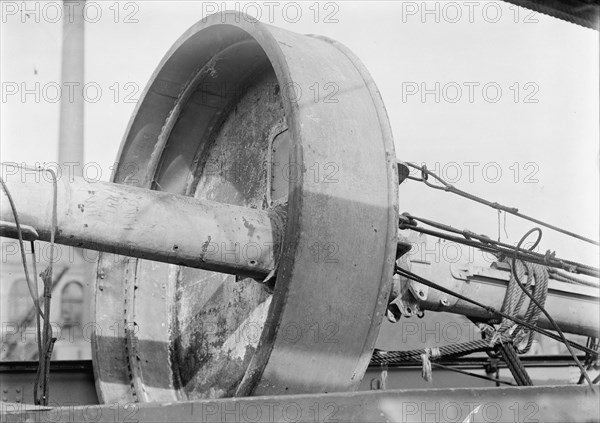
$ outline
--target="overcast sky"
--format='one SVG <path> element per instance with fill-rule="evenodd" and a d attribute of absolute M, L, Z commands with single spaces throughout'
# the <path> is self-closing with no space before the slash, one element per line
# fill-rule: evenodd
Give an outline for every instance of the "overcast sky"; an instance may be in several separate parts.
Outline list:
<path fill-rule="evenodd" d="M 598 239 L 598 192 L 599 128 L 598 75 L 599 49 L 597 32 L 500 2 L 427 2 L 427 14 L 421 2 L 363 2 L 291 3 L 280 2 L 240 4 L 236 7 L 291 31 L 326 35 L 345 44 L 358 55 L 370 71 L 384 98 L 394 134 L 397 155 L 401 160 L 424 162 L 455 182 L 458 187 L 593 238 Z M 209 12 L 223 9 L 222 2 L 158 1 L 92 3 L 87 9 L 85 80 L 102 88 L 99 100 L 85 104 L 85 160 L 99 163 L 107 180 L 134 103 L 124 101 L 138 98 L 153 70 L 167 50 L 186 29 Z M 1 161 L 33 163 L 57 161 L 58 106 L 49 87 L 60 82 L 60 56 L 62 25 L 55 18 L 55 2 L 26 2 L 29 11 L 12 14 L 12 6 L 21 2 L 4 1 L 1 32 L 1 76 L 3 91 L 0 120 Z M 407 180 L 400 188 L 400 209 L 497 237 L 497 213 L 493 210 Z M 541 250 L 552 249 L 562 256 L 598 265 L 598 250 L 545 229 Z M 507 225 L 508 241 L 515 243 L 532 225 L 508 216 Z M 34 95 L 6 95 L 6 86 L 34 89 L 39 81 L 41 97 L 37 103 Z M 423 99 L 421 89 L 431 90 Z"/>

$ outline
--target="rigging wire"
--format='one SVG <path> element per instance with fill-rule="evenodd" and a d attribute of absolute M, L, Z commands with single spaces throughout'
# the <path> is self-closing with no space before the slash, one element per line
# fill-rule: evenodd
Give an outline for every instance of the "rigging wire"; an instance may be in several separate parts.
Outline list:
<path fill-rule="evenodd" d="M 422 277 L 410 271 L 404 269 L 396 265 L 395 272 L 400 275 L 442 292 L 477 306 L 487 311 L 491 317 L 499 316 L 507 318 L 519 324 L 555 340 L 562 342 L 562 339 L 558 336 L 544 329 L 538 327 L 524 320 L 495 309 L 494 307 L 488 306 L 438 284 L 428 279 Z M 573 341 L 567 340 L 570 345 L 582 351 L 587 352 L 597 357 L 599 352 Z"/>
<path fill-rule="evenodd" d="M 505 256 L 511 256 L 516 253 L 519 259 L 543 265 L 598 278 L 600 275 L 600 271 L 595 267 L 568 260 L 561 259 L 556 257 L 555 253 L 549 250 L 544 254 L 537 253 L 531 250 L 538 246 L 539 240 L 529 249 L 524 249 L 502 242 L 496 241 L 485 235 L 477 234 L 469 230 L 460 230 L 451 226 L 420 217 L 414 216 L 409 213 L 403 213 L 399 218 L 399 229 L 407 229 L 444 239 L 465 245 L 477 248 L 484 251 Z M 417 221 L 444 231 L 461 235 L 462 237 L 453 236 L 448 234 L 417 226 Z"/>
<path fill-rule="evenodd" d="M 52 331 L 49 318 L 45 318 L 43 330 L 43 355 L 40 359 L 34 387 L 34 395 L 38 404 L 47 405 L 49 397 L 49 378 L 50 362 L 56 338 L 52 336 Z M 44 308 L 45 316 L 50 316 L 51 296 L 53 276 L 53 272 L 55 241 L 55 237 L 58 225 L 57 218 L 57 202 L 58 196 L 57 177 L 55 173 L 52 169 L 44 169 L 52 175 L 53 183 L 53 191 L 52 218 L 50 236 L 50 253 L 49 264 L 45 270 L 41 274 L 44 284 Z M 37 393 L 38 385 L 41 389 L 41 397 L 37 398 Z M 38 380 L 41 376 L 41 382 Z M 42 169 L 37 170 L 42 171 Z"/>
<path fill-rule="evenodd" d="M 40 313 L 36 311 L 35 316 L 36 328 L 36 332 L 38 351 L 38 361 L 43 354 L 42 347 L 41 325 L 40 318 Z M 35 241 L 30 242 L 32 254 L 32 263 L 33 269 L 36 298 L 38 298 L 38 303 L 39 301 L 38 281 L 37 276 L 37 269 L 35 251 Z"/>
<path fill-rule="evenodd" d="M 560 328 L 544 307 L 522 283 L 516 271 L 517 260 L 561 268 L 572 272 L 576 272 L 598 277 L 599 275 L 598 269 L 575 262 L 568 262 L 555 258 L 555 253 L 547 251 L 545 255 L 538 254 L 533 252 L 541 240 L 542 232 L 539 228 L 532 229 L 523 236 L 516 247 L 501 242 L 500 229 L 500 217 L 502 211 L 509 213 L 586 242 L 599 246 L 598 242 L 531 217 L 518 212 L 518 209 L 505 206 L 495 202 L 494 203 L 461 190 L 448 183 L 440 177 L 427 169 L 426 165 L 420 166 L 410 163 L 405 163 L 410 167 L 420 170 L 423 178 L 408 177 L 410 179 L 422 182 L 432 188 L 449 192 L 496 209 L 498 213 L 498 238 L 497 242 L 484 235 L 478 235 L 469 230 L 460 231 L 448 225 L 413 216 L 407 213 L 400 216 L 399 229 L 410 229 L 478 248 L 499 255 L 512 255 L 511 268 L 512 278 L 523 292 L 530 298 L 531 303 L 537 307 L 537 313 L 542 312 L 559 334 L 559 340 L 566 345 L 570 354 L 590 386 L 594 386 L 584 366 L 580 363 L 573 350 L 571 345 Z M 418 227 L 415 221 L 452 233 L 462 235 L 465 239 Z M 521 249 L 521 246 L 531 233 L 538 231 L 538 236 L 534 244 L 526 250 Z M 580 279 L 558 274 L 563 280 L 573 283 L 586 283 Z M 521 384 L 531 384 L 523 368 L 516 366 L 515 370 L 522 370 L 524 378 Z M 430 175 L 444 186 L 434 185 L 428 181 Z M 404 276 L 409 278 L 408 271 L 397 267 Z M 529 307 L 527 315 L 531 315 L 530 310 L 536 310 Z M 446 292 L 459 298 L 461 297 L 451 292 Z M 518 362 L 518 357 L 515 350 L 514 354 Z M 532 340 L 529 336 L 528 346 Z M 490 308 L 483 306 L 489 312 Z M 546 278 L 548 272 L 544 272 Z M 508 319 L 515 321 L 512 317 Z"/>
<path fill-rule="evenodd" d="M 588 337 L 586 344 L 586 346 L 591 348 L 594 349 L 598 349 L 600 346 L 599 339 L 597 338 Z M 591 369 L 595 360 L 594 361 L 594 357 L 590 356 L 587 352 L 585 358 L 585 365 L 587 370 Z M 583 383 L 585 379 L 583 374 L 581 374 L 579 380 L 578 379 L 578 384 L 582 384 Z M 596 380 L 594 380 L 593 383 L 596 383 Z"/>
<path fill-rule="evenodd" d="M 434 282 L 413 273 L 409 271 L 396 266 L 396 272 L 400 275 L 413 280 L 427 286 L 453 296 L 461 300 L 468 302 L 484 309 L 493 316 L 498 315 L 502 316 L 530 329 L 538 332 L 550 338 L 561 342 L 570 347 L 570 346 L 589 353 L 597 357 L 599 352 L 587 347 L 566 339 L 561 331 L 562 337 L 554 334 L 538 327 L 526 321 L 498 310 L 490 306 L 487 306 L 475 300 L 471 299 L 444 287 Z M 571 348 L 568 349 L 583 374 L 585 370 L 574 354 Z M 591 387 L 594 386 L 588 375 L 587 379 Z"/>
<path fill-rule="evenodd" d="M 559 334 L 563 342 L 566 346 L 570 354 L 584 376 L 590 386 L 593 387 L 593 383 L 586 370 L 577 357 L 571 346 L 568 342 L 562 330 L 545 308 L 523 284 L 520 280 L 516 270 L 517 256 L 515 253 L 512 258 L 511 267 L 511 271 L 519 287 L 539 309 L 545 316 Z M 541 229 L 537 228 L 533 228 L 528 231 L 520 240 L 517 245 L 519 249 L 529 235 L 536 231 L 539 233 L 536 245 L 541 240 L 542 234 Z"/>
<path fill-rule="evenodd" d="M 552 333 L 538 327 L 526 321 L 498 310 L 490 306 L 487 306 L 475 300 L 469 298 L 444 287 L 436 283 L 404 269 L 396 265 L 396 272 L 400 275 L 413 280 L 457 298 L 475 305 L 485 310 L 493 316 L 498 315 L 502 316 L 530 329 L 538 332 L 550 338 L 564 343 L 586 352 L 588 352 L 598 357 L 598 352 L 572 341 L 567 340 L 564 336 L 560 337 Z M 582 370 L 581 363 L 577 359 L 576 362 Z"/>
<path fill-rule="evenodd" d="M 548 273 L 551 275 L 552 279 L 563 282 L 574 284 L 583 285 L 596 288 L 600 288 L 599 284 L 591 281 L 575 277 L 569 274 L 564 273 L 554 268 L 548 268 Z"/>
<path fill-rule="evenodd" d="M 6 184 L 2 177 L 0 177 L 0 183 L 8 199 L 16 225 L 21 255 L 21 260 L 23 265 L 26 281 L 30 295 L 39 314 L 43 317 L 44 315 L 41 309 L 37 295 L 35 293 L 37 290 L 37 285 L 34 289 L 29 273 L 29 272 L 22 233 L 22 231 L 18 214 L 14 201 Z"/>
<path fill-rule="evenodd" d="M 508 334 L 509 343 L 499 342 L 499 350 L 511 373 L 519 385 L 533 385 L 526 369 L 518 356 L 530 350 L 533 341 L 534 331 L 525 332 L 522 327 L 505 318 L 503 318 L 498 328 L 494 329 L 490 326 L 492 338 L 498 344 L 497 338 L 503 334 Z M 532 285 L 535 298 L 539 298 L 541 306 L 545 304 L 548 288 L 548 274 L 545 267 L 535 264 L 519 262 L 522 267 L 512 272 L 505 294 L 501 311 L 511 314 L 517 314 L 521 309 L 525 299 L 525 294 L 517 285 L 514 273 L 518 273 L 520 278 L 527 276 L 527 290 Z M 523 319 L 535 325 L 541 311 L 530 301 Z M 522 336 L 527 339 L 525 347 L 520 349 L 516 341 Z M 539 243 L 539 237 L 535 244 Z"/>
<path fill-rule="evenodd" d="M 524 214 L 520 213 L 517 208 L 506 206 L 496 202 L 492 202 L 459 189 L 450 184 L 433 172 L 427 169 L 426 165 L 421 166 L 408 162 L 403 162 L 408 166 L 421 171 L 422 178 L 406 177 L 409 179 L 422 182 L 429 187 L 434 189 L 441 190 L 452 193 L 495 209 L 509 213 L 521 218 L 564 234 L 588 243 L 599 246 L 599 242 L 567 230 L 561 228 Z M 438 186 L 428 181 L 428 176 L 431 176 L 444 186 Z"/>
<path fill-rule="evenodd" d="M 23 234 L 18 213 L 11 194 L 4 180 L 0 176 L 0 183 L 9 201 L 15 222 L 21 254 L 21 258 L 28 287 L 31 296 L 37 313 L 36 320 L 36 335 L 38 346 L 38 367 L 35 378 L 33 390 L 35 404 L 47 405 L 48 401 L 50 360 L 56 338 L 52 337 L 52 329 L 50 325 L 50 315 L 52 280 L 56 231 L 58 225 L 57 218 L 57 177 L 53 169 L 32 169 L 40 172 L 45 171 L 51 173 L 53 180 L 53 195 L 51 231 L 50 236 L 50 263 L 41 275 L 44 283 L 44 311 L 42 311 L 38 295 L 37 278 L 37 271 L 34 242 L 31 241 L 33 259 L 34 282 L 32 282 L 29 272 L 23 239 Z M 40 387 L 42 391 L 41 397 L 37 395 Z M 43 320 L 43 329 L 40 328 L 41 324 L 40 316 Z"/>

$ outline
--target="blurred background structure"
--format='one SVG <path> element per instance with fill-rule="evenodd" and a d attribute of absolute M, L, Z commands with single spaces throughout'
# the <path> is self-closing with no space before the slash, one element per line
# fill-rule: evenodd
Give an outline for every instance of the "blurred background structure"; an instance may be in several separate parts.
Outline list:
<path fill-rule="evenodd" d="M 56 270 L 54 276 L 51 320 L 54 332 L 58 339 L 55 345 L 52 358 L 57 360 L 91 359 L 90 338 L 90 283 L 94 274 L 94 259 L 98 253 L 62 246 L 55 246 Z M 63 4 L 61 68 L 61 86 L 73 86 L 73 96 L 63 95 L 60 100 L 58 147 L 58 162 L 62 169 L 73 169 L 73 176 L 81 176 L 84 159 L 84 99 L 82 90 L 84 85 L 85 39 L 84 9 L 85 1 L 64 0 Z M 2 347 L 0 351 L 0 360 L 37 360 L 38 354 L 35 331 L 34 309 L 24 275 L 18 242 L 2 239 L 2 267 L 0 273 L 0 318 L 2 322 Z M 50 255 L 50 245 L 46 243 L 37 243 L 36 266 L 40 271 L 46 268 Z M 41 296 L 43 289 L 40 278 L 38 290 Z"/>

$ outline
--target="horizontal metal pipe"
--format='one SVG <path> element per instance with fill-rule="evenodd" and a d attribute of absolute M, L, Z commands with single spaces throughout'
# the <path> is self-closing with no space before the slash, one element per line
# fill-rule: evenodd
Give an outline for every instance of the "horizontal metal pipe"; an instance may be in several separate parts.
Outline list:
<path fill-rule="evenodd" d="M 441 263 L 425 263 L 412 262 L 413 271 L 430 279 L 446 288 L 491 307 L 501 310 L 511 273 L 507 270 L 465 265 L 445 265 Z M 564 332 L 589 336 L 598 337 L 600 332 L 600 289 L 588 286 L 571 284 L 549 279 L 545 308 Z M 410 290 L 422 310 L 449 312 L 475 318 L 489 318 L 487 311 L 475 305 L 413 281 L 409 281 Z M 536 325 L 544 329 L 555 330 L 552 325 L 542 313 Z M 530 300 L 526 298 L 517 316 L 523 319 Z"/>
<path fill-rule="evenodd" d="M 215 202 L 107 182 L 89 181 L 76 177 L 62 177 L 57 182 L 57 226 L 55 242 L 59 244 L 226 273 L 263 278 L 273 269 L 281 230 L 266 211 Z M 37 231 L 40 241 L 49 241 L 52 229 L 53 181 L 51 174 L 2 164 L 2 176 L 14 200 L 21 224 L 30 226 Z M 0 221 L 14 222 L 14 217 L 5 193 L 1 193 L 0 210 Z M 15 238 L 17 233 L 12 225 L 3 225 L 0 235 Z"/>

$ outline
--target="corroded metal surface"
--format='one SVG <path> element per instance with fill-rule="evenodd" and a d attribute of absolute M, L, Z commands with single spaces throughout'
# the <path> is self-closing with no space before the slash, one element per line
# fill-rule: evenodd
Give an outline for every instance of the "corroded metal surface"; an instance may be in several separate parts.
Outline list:
<path fill-rule="evenodd" d="M 274 194 L 276 203 L 287 216 L 276 275 L 264 283 L 239 277 L 104 254 L 99 262 L 95 310 L 97 327 L 93 349 L 97 385 L 101 402 L 162 401 L 235 396 L 344 391 L 356 388 L 367 367 L 387 303 L 396 250 L 397 202 L 397 168 L 389 124 L 379 93 L 364 67 L 348 50 L 331 40 L 294 34 L 232 13 L 214 15 L 190 28 L 173 46 L 155 72 L 131 120 L 119 154 L 119 166 L 112 179 L 117 182 L 272 212 L 268 194 Z M 243 256 L 252 245 L 225 245 L 221 253 Z M 280 128 L 288 128 L 284 138 L 272 140 Z M 272 160 L 287 161 L 275 167 Z"/>
<path fill-rule="evenodd" d="M 90 182 L 75 176 L 70 182 L 65 178 L 57 182 L 57 224 L 55 238 L 55 243 L 175 264 L 233 274 L 241 274 L 263 279 L 275 268 L 275 258 L 278 254 L 280 233 L 268 212 L 225 202 L 219 202 L 160 192 L 129 186 L 98 181 Z M 53 210 L 53 181 L 26 176 L 29 171 L 19 167 L 2 165 L 3 170 L 9 166 L 15 170 L 5 182 L 13 196 L 15 204 L 20 216 L 20 223 L 34 229 L 40 241 L 49 241 L 52 230 L 52 213 L 40 213 L 40 210 Z M 10 204 L 3 202 L 0 206 L 0 220 L 14 220 Z M 247 247 L 239 254 L 228 254 L 222 246 L 236 243 Z"/>
<path fill-rule="evenodd" d="M 176 372 L 179 385 L 188 398 L 233 396 L 255 351 L 263 329 L 272 296 L 270 291 L 253 280 L 182 267 L 174 276 L 172 282 L 177 291 L 173 330 L 173 345 L 174 357 L 178 364 Z M 202 159 L 204 172 L 198 172 L 189 194 L 196 197 L 256 209 L 266 207 L 267 178 L 265 171 L 268 144 L 266 138 L 271 128 L 283 119 L 283 109 L 274 73 L 268 67 L 255 77 L 224 121 L 210 148 Z"/>

